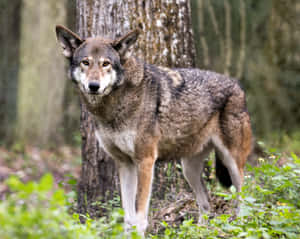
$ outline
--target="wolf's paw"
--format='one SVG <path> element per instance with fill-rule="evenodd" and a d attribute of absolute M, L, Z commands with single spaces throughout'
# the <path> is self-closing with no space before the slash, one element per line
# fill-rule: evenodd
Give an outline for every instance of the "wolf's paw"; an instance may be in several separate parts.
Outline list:
<path fill-rule="evenodd" d="M 198 225 L 200 226 L 204 226 L 208 224 L 209 220 L 209 217 L 205 215 L 199 215 L 198 221 Z"/>
<path fill-rule="evenodd" d="M 210 217 L 209 215 L 210 213 L 210 206 L 208 202 L 204 203 L 203 202 L 201 206 L 199 206 L 199 212 L 198 225 L 207 225 L 209 221 Z"/>
<path fill-rule="evenodd" d="M 138 232 L 140 233 L 143 237 L 146 230 L 148 223 L 147 219 L 137 216 L 134 218 L 126 219 L 125 222 L 125 232 L 129 234 L 133 229 L 134 226 Z"/>

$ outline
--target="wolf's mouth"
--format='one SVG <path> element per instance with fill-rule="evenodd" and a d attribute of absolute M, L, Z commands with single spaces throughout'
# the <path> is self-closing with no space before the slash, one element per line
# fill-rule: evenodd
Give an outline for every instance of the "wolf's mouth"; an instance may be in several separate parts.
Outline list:
<path fill-rule="evenodd" d="M 100 93 L 98 92 L 88 92 L 89 95 L 100 95 Z"/>
<path fill-rule="evenodd" d="M 81 90 L 85 93 L 83 94 L 85 94 L 89 96 L 94 97 L 98 96 L 100 97 L 108 95 L 111 91 L 111 86 L 108 86 L 106 87 L 102 90 L 96 91 L 92 91 L 88 89 L 87 90 L 84 86 L 84 89 Z"/>

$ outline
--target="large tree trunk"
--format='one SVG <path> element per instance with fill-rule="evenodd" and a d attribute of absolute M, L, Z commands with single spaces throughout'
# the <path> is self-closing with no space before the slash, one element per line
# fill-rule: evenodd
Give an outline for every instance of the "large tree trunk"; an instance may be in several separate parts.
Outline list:
<path fill-rule="evenodd" d="M 148 0 L 141 1 L 131 0 L 127 1 L 109 0 L 77 0 L 77 14 L 78 32 L 83 37 L 94 36 L 99 35 L 113 38 L 117 37 L 134 28 L 140 27 L 143 31 L 134 47 L 133 54 L 141 58 L 150 63 L 166 66 L 170 66 L 191 67 L 195 65 L 195 51 L 191 26 L 190 9 L 190 5 L 188 0 L 175 0 L 171 1 L 165 0 L 158 1 Z M 95 123 L 89 113 L 82 106 L 81 123 L 81 129 L 83 142 L 82 149 L 83 161 L 81 179 L 79 185 L 78 197 L 79 205 L 79 212 L 83 213 L 87 212 L 92 215 L 95 215 L 91 204 L 100 197 L 103 198 L 107 197 L 106 191 L 113 192 L 116 188 L 116 171 L 112 162 L 99 147 L 95 139 L 94 133 Z M 164 178 L 160 177 L 159 181 L 154 186 L 156 192 L 161 192 L 167 189 Z M 172 168 L 172 175 L 177 174 L 175 164 Z M 177 180 L 175 175 L 173 181 L 167 185 L 176 184 Z M 158 172 L 157 175 L 162 175 L 162 172 Z M 166 167 L 162 166 L 163 172 Z"/>
<path fill-rule="evenodd" d="M 55 35 L 53 31 L 53 25 L 58 22 L 64 25 L 66 18 L 66 1 L 61 1 L 57 0 L 53 1 L 24 0 L 22 4 L 20 59 L 20 68 L 18 92 L 18 125 L 17 136 L 21 142 L 43 145 L 49 145 L 50 141 L 57 141 L 59 135 L 62 129 L 61 125 L 63 112 L 62 106 L 65 81 L 62 79 L 66 78 L 65 73 L 64 62 L 57 50 Z"/>
<path fill-rule="evenodd" d="M 0 23 L 1 27 L 0 36 L 0 50 L 1 54 L 0 61 L 0 143 L 10 143 L 13 139 L 16 117 L 16 110 L 17 88 L 18 81 L 19 61 L 19 52 L 20 30 L 20 22 L 21 0 L 1 0 L 0 7 Z"/>

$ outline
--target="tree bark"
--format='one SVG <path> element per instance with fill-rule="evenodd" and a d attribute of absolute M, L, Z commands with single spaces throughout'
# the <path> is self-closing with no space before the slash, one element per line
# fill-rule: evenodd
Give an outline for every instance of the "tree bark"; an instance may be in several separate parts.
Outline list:
<path fill-rule="evenodd" d="M 0 23 L 1 27 L 0 36 L 0 50 L 1 54 L 0 61 L 0 128 L 0 143 L 8 144 L 13 142 L 15 123 L 16 123 L 17 91 L 19 67 L 20 24 L 21 0 L 1 0 L 0 7 Z"/>
<path fill-rule="evenodd" d="M 86 38 L 86 37 L 99 35 L 111 38 L 115 38 L 120 36 L 128 31 L 137 27 L 141 28 L 142 32 L 132 50 L 133 54 L 143 59 L 149 63 L 172 67 L 191 67 L 195 65 L 195 51 L 191 26 L 190 5 L 188 0 L 163 0 L 159 1 L 147 0 L 130 0 L 126 1 L 110 0 L 77 0 L 77 29 L 81 37 Z M 105 154 L 100 148 L 93 133 L 95 126 L 92 116 L 88 113 L 82 104 L 81 123 L 82 143 L 82 156 L 83 158 L 81 178 L 79 184 L 78 193 L 79 213 L 88 213 L 95 216 L 94 209 L 91 205 L 100 197 L 107 199 L 106 191 L 113 192 L 116 188 L 116 171 L 112 161 Z M 161 192 L 167 189 L 166 181 L 162 174 L 168 167 L 164 165 L 158 167 L 163 168 L 155 173 L 159 176 L 157 182 L 154 186 L 156 192 Z M 175 163 L 171 168 L 172 178 L 168 184 L 177 183 L 177 171 Z"/>

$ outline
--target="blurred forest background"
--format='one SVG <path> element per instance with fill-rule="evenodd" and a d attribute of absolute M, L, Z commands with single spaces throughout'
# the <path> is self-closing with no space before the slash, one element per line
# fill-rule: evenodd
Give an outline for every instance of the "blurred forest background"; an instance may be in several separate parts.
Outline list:
<path fill-rule="evenodd" d="M 67 76 L 67 65 L 55 37 L 55 24 L 64 25 L 73 30 L 77 29 L 88 36 L 86 22 L 90 21 L 94 16 L 76 19 L 76 12 L 86 17 L 90 12 L 96 13 L 98 21 L 103 16 L 96 11 L 88 11 L 90 5 L 105 11 L 109 19 L 118 19 L 125 15 L 115 16 L 95 0 L 0 0 L 0 176 L 0 225 L 0 234 L 14 232 L 27 232 L 25 225 L 35 233 L 42 233 L 42 239 L 47 235 L 61 235 L 66 238 L 62 221 L 72 221 L 69 217 L 72 210 L 84 215 L 87 211 L 92 217 L 100 210 L 106 212 L 120 206 L 120 197 L 115 195 L 114 184 L 115 175 L 110 163 L 86 135 L 91 131 L 85 130 L 90 122 L 84 118 L 80 126 L 80 102 L 72 83 Z M 257 233 L 257 238 L 281 238 L 294 232 L 299 233 L 299 171 L 300 134 L 300 0 L 189 0 L 191 4 L 197 67 L 222 73 L 239 79 L 246 92 L 248 107 L 256 140 L 266 144 L 261 143 L 264 153 L 258 158 L 256 167 L 247 167 L 249 174 L 245 179 L 246 214 L 247 220 L 238 220 L 226 228 L 227 224 L 221 221 L 204 228 L 210 232 L 223 237 L 220 231 L 229 232 L 225 238 L 232 238 L 232 231 L 244 233 L 245 227 L 253 239 L 252 232 L 259 230 L 265 234 L 267 226 L 271 236 L 263 236 Z M 153 231 L 158 229 L 167 214 L 170 223 L 181 223 L 185 215 L 194 215 L 197 209 L 183 179 L 180 164 L 159 164 L 154 185 L 151 216 Z M 212 189 L 211 200 L 215 212 L 222 214 L 228 209 L 219 188 L 215 184 L 216 180 L 211 176 L 214 169 L 207 168 L 204 174 Z M 59 193 L 64 196 L 53 199 L 58 201 L 58 205 L 50 208 L 45 207 L 44 199 L 53 201 L 48 191 L 53 183 L 64 190 Z M 171 17 L 177 14 L 179 9 L 185 7 L 188 0 L 164 0 L 175 8 L 167 8 Z M 10 175 L 17 176 L 10 178 L 11 185 L 17 185 L 22 204 L 5 182 Z M 37 194 L 45 196 L 41 204 L 31 194 L 34 188 L 40 190 Z M 113 198 L 104 203 L 102 195 L 111 187 L 110 193 Z M 132 0 L 124 3 L 138 3 L 147 7 L 144 0 Z M 50 221 L 58 223 L 49 225 L 49 215 L 53 214 L 56 218 Z M 185 223 L 186 231 L 193 232 L 191 224 Z M 183 65 L 191 65 L 186 58 L 178 62 Z M 75 26 L 81 19 L 87 20 L 81 27 Z M 162 0 L 149 1 L 146 3 L 162 3 Z M 130 14 L 135 23 L 140 19 Z M 88 230 L 97 228 L 87 223 Z M 147 38 L 148 45 L 155 38 Z M 77 220 L 74 228 L 80 230 Z M 108 6 L 112 1 L 103 0 Z M 212 167 L 212 160 L 208 160 L 208 165 Z M 20 206 L 23 210 L 11 210 Z M 106 29 L 111 28 L 105 20 Z M 123 22 L 112 26 L 123 26 Z M 65 201 L 66 207 L 62 206 L 61 201 Z M 71 210 L 67 209 L 70 202 L 72 206 Z M 176 237 L 181 234 L 174 230 Z M 29 184 L 21 184 L 17 179 Z M 24 204 L 24 196 L 29 195 Z M 186 212 L 178 214 L 179 209 Z M 150 34 L 141 34 L 146 38 Z M 104 228 L 111 229 L 104 223 Z M 99 231 L 94 234 L 99 238 Z M 156 23 L 151 20 L 148 25 Z M 64 232 L 59 234 L 57 228 Z M 192 238 L 200 238 L 198 234 Z M 186 233 L 180 233 L 186 238 Z M 189 43 L 193 52 L 194 47 Z M 42 177 L 40 183 L 36 182 Z"/>
<path fill-rule="evenodd" d="M 300 2 L 296 0 L 266 0 L 262 1 L 252 0 L 191 0 L 194 35 L 197 52 L 197 64 L 199 68 L 212 70 L 238 78 L 245 89 L 247 94 L 248 107 L 252 118 L 254 132 L 257 138 L 271 142 L 279 141 L 300 140 Z M 59 145 L 76 145 L 80 140 L 79 125 L 80 111 L 79 100 L 70 81 L 67 80 L 67 67 L 56 42 L 54 29 L 56 24 L 63 24 L 74 30 L 75 26 L 75 1 L 59 0 L 46 1 L 32 0 L 0 0 L 0 7 L 0 54 L 0 145 L 6 146 L 19 145 L 36 145 L 53 149 Z"/>

